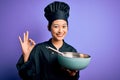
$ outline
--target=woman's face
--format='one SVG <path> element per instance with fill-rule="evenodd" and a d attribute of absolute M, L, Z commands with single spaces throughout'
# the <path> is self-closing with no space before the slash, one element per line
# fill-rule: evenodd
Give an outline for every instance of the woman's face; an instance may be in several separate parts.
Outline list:
<path fill-rule="evenodd" d="M 64 20 L 56 20 L 52 22 L 51 29 L 51 33 L 54 40 L 59 41 L 63 40 L 66 35 L 68 30 L 68 26 L 66 21 Z"/>

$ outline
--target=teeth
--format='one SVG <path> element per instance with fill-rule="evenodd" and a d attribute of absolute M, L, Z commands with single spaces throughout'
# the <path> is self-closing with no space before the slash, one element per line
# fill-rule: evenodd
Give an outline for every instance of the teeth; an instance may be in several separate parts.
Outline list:
<path fill-rule="evenodd" d="M 57 35 L 58 37 L 62 37 L 64 35 Z"/>
<path fill-rule="evenodd" d="M 59 37 L 63 37 L 65 35 L 63 34 L 55 34 Z"/>
<path fill-rule="evenodd" d="M 58 36 L 62 36 L 64 34 L 57 34 Z"/>
<path fill-rule="evenodd" d="M 58 37 L 63 37 L 60 35 L 58 35 Z"/>

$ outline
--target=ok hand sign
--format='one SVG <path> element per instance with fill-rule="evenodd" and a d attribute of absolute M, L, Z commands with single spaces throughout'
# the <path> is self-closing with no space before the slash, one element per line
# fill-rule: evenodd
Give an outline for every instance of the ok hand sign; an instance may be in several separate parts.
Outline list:
<path fill-rule="evenodd" d="M 36 43 L 31 39 L 29 39 L 29 32 L 27 30 L 25 34 L 24 32 L 24 36 L 23 41 L 19 35 L 19 37 L 20 45 L 21 43 L 22 53 L 24 58 L 24 62 L 27 62 L 29 57 L 30 53 L 35 45 Z"/>

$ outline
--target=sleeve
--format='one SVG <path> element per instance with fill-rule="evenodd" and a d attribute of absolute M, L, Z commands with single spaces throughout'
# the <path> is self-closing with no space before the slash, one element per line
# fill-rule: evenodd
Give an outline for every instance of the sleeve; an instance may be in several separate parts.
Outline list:
<path fill-rule="evenodd" d="M 77 50 L 73 47 L 72 46 L 71 52 L 77 52 Z"/>
<path fill-rule="evenodd" d="M 35 77 L 35 68 L 34 57 L 36 56 L 34 56 L 36 52 L 36 48 L 35 48 L 31 51 L 30 56 L 27 62 L 24 63 L 24 61 L 23 56 L 21 56 L 16 65 L 19 75 L 23 80 L 33 80 Z"/>

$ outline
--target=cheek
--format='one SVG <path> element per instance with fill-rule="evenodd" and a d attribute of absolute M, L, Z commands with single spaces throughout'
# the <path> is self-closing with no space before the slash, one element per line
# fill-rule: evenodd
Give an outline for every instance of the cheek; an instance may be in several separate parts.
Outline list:
<path fill-rule="evenodd" d="M 68 31 L 68 28 L 64 30 L 65 33 L 69 32 Z"/>
<path fill-rule="evenodd" d="M 57 29 L 51 29 L 53 33 L 57 33 L 59 30 Z"/>
<path fill-rule="evenodd" d="M 51 32 L 53 35 L 57 33 L 57 30 L 53 30 L 52 28 Z"/>

